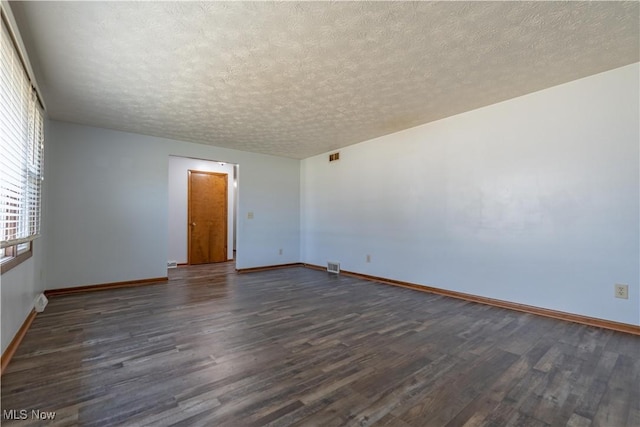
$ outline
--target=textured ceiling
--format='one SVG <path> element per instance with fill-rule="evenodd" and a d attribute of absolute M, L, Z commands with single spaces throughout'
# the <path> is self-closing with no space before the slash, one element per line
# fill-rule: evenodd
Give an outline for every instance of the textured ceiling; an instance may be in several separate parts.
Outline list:
<path fill-rule="evenodd" d="M 54 119 L 288 157 L 303 158 L 638 61 L 639 57 L 639 3 L 635 2 L 316 2 L 305 3 L 237 2 L 11 2 L 25 39 L 48 107 L 49 116 Z"/>

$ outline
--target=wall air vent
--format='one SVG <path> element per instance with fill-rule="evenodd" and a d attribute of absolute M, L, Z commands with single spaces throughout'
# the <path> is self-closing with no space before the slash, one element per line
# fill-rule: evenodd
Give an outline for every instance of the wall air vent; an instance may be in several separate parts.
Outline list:
<path fill-rule="evenodd" d="M 327 264 L 327 271 L 328 273 L 339 274 L 340 272 L 340 263 L 338 262 L 333 262 L 329 261 Z"/>
<path fill-rule="evenodd" d="M 339 160 L 339 156 L 340 154 L 341 153 L 337 152 L 329 155 L 329 161 L 331 162 Z"/>
<path fill-rule="evenodd" d="M 167 268 L 177 268 L 177 261 L 173 261 L 171 260 L 167 262 Z"/>

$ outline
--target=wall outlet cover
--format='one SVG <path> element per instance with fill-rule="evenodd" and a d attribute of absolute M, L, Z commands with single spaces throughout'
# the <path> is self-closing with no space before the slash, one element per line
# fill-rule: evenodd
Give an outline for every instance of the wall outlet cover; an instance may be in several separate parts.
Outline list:
<path fill-rule="evenodd" d="M 615 292 L 615 297 L 618 298 L 624 299 L 628 299 L 628 285 L 624 284 L 615 284 L 614 288 Z"/>

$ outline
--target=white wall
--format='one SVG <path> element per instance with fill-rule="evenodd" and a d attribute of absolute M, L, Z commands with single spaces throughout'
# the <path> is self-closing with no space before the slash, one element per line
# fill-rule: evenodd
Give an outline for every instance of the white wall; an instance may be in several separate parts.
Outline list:
<path fill-rule="evenodd" d="M 266 265 L 299 262 L 299 161 L 160 138 L 66 123 L 51 121 L 48 142 L 50 153 L 47 169 L 49 211 L 46 219 L 50 232 L 47 241 L 47 289 L 167 276 L 166 263 L 168 259 L 168 164 L 170 155 L 216 160 L 239 164 L 241 173 L 238 182 L 239 212 L 236 267 L 240 269 Z M 249 211 L 254 212 L 254 219 L 246 219 Z M 281 247 L 284 255 L 277 254 Z"/>
<path fill-rule="evenodd" d="M 188 240 L 187 235 L 188 229 L 187 225 L 188 215 L 188 171 L 193 170 L 209 172 L 215 172 L 227 174 L 227 192 L 228 197 L 227 204 L 228 208 L 227 221 L 228 240 L 227 247 L 227 256 L 229 260 L 233 259 L 234 237 L 234 197 L 235 189 L 233 185 L 234 177 L 234 165 L 226 162 L 223 166 L 219 162 L 172 156 L 169 160 L 168 192 L 169 198 L 168 214 L 169 228 L 168 259 L 180 263 L 188 263 Z"/>
<path fill-rule="evenodd" d="M 0 276 L 1 304 L 1 351 L 4 352 L 33 308 L 35 299 L 45 288 L 44 252 L 45 238 L 42 236 L 33 242 L 33 256 L 19 265 Z"/>
<path fill-rule="evenodd" d="M 329 164 L 327 154 L 301 161 L 302 260 L 307 263 L 325 265 L 328 259 L 342 262 L 342 269 L 631 324 L 640 324 L 639 259 L 639 116 L 638 63 L 345 148 L 339 161 Z M 629 300 L 614 299 L 614 283 L 629 284 Z M 366 254 L 371 254 L 371 263 L 366 263 Z"/>

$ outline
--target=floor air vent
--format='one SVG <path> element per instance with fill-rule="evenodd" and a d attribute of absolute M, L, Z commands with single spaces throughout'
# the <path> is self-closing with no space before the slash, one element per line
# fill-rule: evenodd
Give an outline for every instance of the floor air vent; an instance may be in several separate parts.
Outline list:
<path fill-rule="evenodd" d="M 44 294 L 45 293 L 41 293 L 36 299 L 34 303 L 34 307 L 35 311 L 39 313 L 43 312 L 45 308 L 48 303 L 48 300 Z"/>
<path fill-rule="evenodd" d="M 330 273 L 339 274 L 340 272 L 340 263 L 336 262 L 328 262 L 327 265 L 327 271 Z"/>

